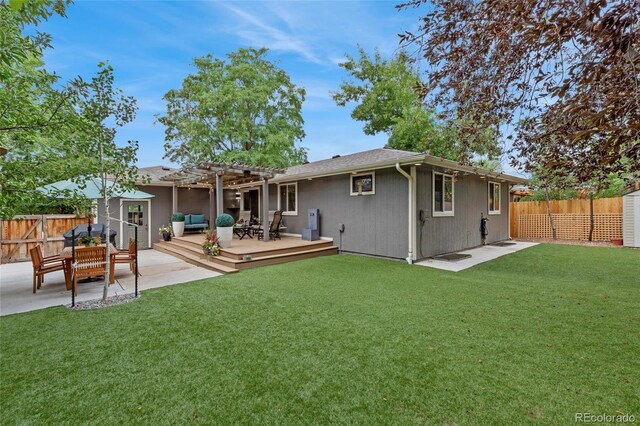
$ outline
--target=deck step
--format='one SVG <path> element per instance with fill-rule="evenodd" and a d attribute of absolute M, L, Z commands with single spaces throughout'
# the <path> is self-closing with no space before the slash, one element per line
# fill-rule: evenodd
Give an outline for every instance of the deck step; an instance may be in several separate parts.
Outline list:
<path fill-rule="evenodd" d="M 203 253 L 200 245 L 189 241 L 175 239 L 169 242 L 161 242 L 154 244 L 154 249 L 173 255 L 195 265 L 219 272 L 226 273 L 236 272 L 245 269 L 289 262 L 321 256 L 333 255 L 338 253 L 338 247 L 332 245 L 330 241 L 323 242 L 319 244 L 289 247 L 258 252 L 256 257 L 252 252 L 250 260 L 233 253 L 230 254 L 223 249 L 218 256 L 208 256 Z"/>
<path fill-rule="evenodd" d="M 158 242 L 153 245 L 154 249 L 181 259 L 191 264 L 198 266 L 217 272 L 225 274 L 238 272 L 238 269 L 226 266 L 222 264 L 212 262 L 189 250 L 185 250 L 178 246 L 172 245 L 165 242 Z"/>
<path fill-rule="evenodd" d="M 233 247 L 230 249 L 221 248 L 219 257 L 222 256 L 226 259 L 244 260 L 244 258 L 248 253 L 255 260 L 265 257 L 269 257 L 276 255 L 300 252 L 304 252 L 316 249 L 333 247 L 333 242 L 329 240 L 319 240 L 310 244 L 298 245 L 286 247 L 278 247 L 270 248 L 268 242 L 263 244 L 265 244 L 264 248 L 260 247 L 247 252 L 238 253 Z M 204 257 L 200 243 L 180 238 L 173 237 L 169 244 L 180 246 Z"/>
<path fill-rule="evenodd" d="M 237 260 L 235 263 L 235 268 L 240 269 L 245 269 L 290 262 L 300 260 L 322 256 L 334 255 L 338 253 L 338 247 L 334 246 L 328 246 L 330 247 L 315 248 L 306 250 L 302 250 L 288 253 L 278 254 L 258 257 L 250 260 Z"/>

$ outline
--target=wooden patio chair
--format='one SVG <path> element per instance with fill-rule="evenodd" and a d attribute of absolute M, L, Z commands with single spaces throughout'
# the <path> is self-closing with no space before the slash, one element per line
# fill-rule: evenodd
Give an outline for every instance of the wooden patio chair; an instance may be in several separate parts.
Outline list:
<path fill-rule="evenodd" d="M 282 211 L 278 210 L 274 212 L 273 219 L 270 224 L 269 231 L 269 237 L 273 239 L 281 239 L 280 234 L 280 230 L 282 219 Z M 258 239 L 262 239 L 264 236 L 264 230 L 260 228 L 261 229 L 257 229 Z"/>
<path fill-rule="evenodd" d="M 113 259 L 115 264 L 121 263 L 125 263 L 129 264 L 130 272 L 135 273 L 136 248 L 136 242 L 130 242 L 129 245 L 128 250 L 123 249 L 118 252 Z M 140 276 L 140 273 L 137 274 Z"/>
<path fill-rule="evenodd" d="M 73 282 L 75 289 L 75 294 L 78 295 L 78 281 L 81 279 L 106 275 L 106 247 L 102 246 L 96 247 L 80 247 L 75 250 L 75 263 L 73 271 Z"/>
<path fill-rule="evenodd" d="M 45 257 L 43 256 L 41 247 L 39 245 L 29 250 L 33 267 L 33 293 L 36 293 L 36 288 L 39 289 L 44 282 L 44 275 L 48 273 L 59 271 L 65 272 L 65 278 L 66 276 L 66 271 L 64 267 L 64 261 L 58 256 L 51 256 Z"/>

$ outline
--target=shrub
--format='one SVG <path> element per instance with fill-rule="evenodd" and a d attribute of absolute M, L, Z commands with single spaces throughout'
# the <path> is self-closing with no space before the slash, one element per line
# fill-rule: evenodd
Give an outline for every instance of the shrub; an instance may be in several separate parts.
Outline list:
<path fill-rule="evenodd" d="M 215 225 L 218 227 L 231 227 L 234 225 L 235 221 L 233 217 L 231 215 L 223 213 L 217 217 L 215 221 Z"/>
<path fill-rule="evenodd" d="M 183 213 L 179 212 L 174 212 L 171 217 L 171 221 L 174 222 L 183 222 L 185 221 L 185 217 Z"/>

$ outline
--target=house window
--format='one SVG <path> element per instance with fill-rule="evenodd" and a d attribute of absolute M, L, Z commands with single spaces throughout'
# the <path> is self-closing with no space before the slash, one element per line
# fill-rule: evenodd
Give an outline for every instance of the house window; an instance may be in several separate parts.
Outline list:
<path fill-rule="evenodd" d="M 280 184 L 278 194 L 278 204 L 279 208 L 283 213 L 283 215 L 297 215 L 297 183 L 290 183 L 288 184 Z"/>
<path fill-rule="evenodd" d="M 351 175 L 350 186 L 350 195 L 354 196 L 363 195 L 371 195 L 375 194 L 375 173 L 373 172 Z"/>
<path fill-rule="evenodd" d="M 501 186 L 500 183 L 492 182 L 488 182 L 488 196 L 489 214 L 501 214 L 500 208 L 501 204 L 500 193 Z"/>
<path fill-rule="evenodd" d="M 434 217 L 439 216 L 454 216 L 454 187 L 453 176 L 435 172 L 433 172 L 433 199 L 432 201 L 433 209 L 432 213 Z"/>

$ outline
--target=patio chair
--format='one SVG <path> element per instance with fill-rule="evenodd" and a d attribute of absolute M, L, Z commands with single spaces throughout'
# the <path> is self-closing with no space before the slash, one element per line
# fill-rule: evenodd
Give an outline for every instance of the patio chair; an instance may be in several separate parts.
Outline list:
<path fill-rule="evenodd" d="M 282 219 L 282 211 L 278 210 L 274 212 L 273 220 L 272 220 L 268 231 L 270 239 L 281 239 L 280 234 L 280 230 Z M 264 230 L 261 228 L 257 230 L 258 239 L 262 239 L 264 236 Z"/>
<path fill-rule="evenodd" d="M 117 253 L 113 259 L 115 264 L 121 263 L 125 263 L 129 264 L 129 268 L 132 273 L 135 273 L 136 248 L 136 243 L 130 241 L 129 245 L 128 250 L 121 250 Z"/>
<path fill-rule="evenodd" d="M 242 223 L 249 225 L 251 221 L 251 212 L 249 211 L 241 211 L 239 214 L 239 220 L 238 222 L 242 221 Z"/>
<path fill-rule="evenodd" d="M 59 271 L 65 272 L 65 278 L 66 276 L 66 272 L 64 266 L 64 261 L 58 256 L 51 256 L 45 257 L 43 256 L 41 247 L 39 245 L 29 250 L 33 267 L 33 293 L 36 293 L 36 289 L 40 289 L 42 284 L 44 283 L 44 275 L 48 273 Z"/>
<path fill-rule="evenodd" d="M 73 282 L 75 289 L 75 294 L 78 295 L 78 281 L 81 279 L 106 275 L 106 247 L 102 246 L 96 247 L 80 247 L 75 250 L 75 267 L 73 271 Z"/>

